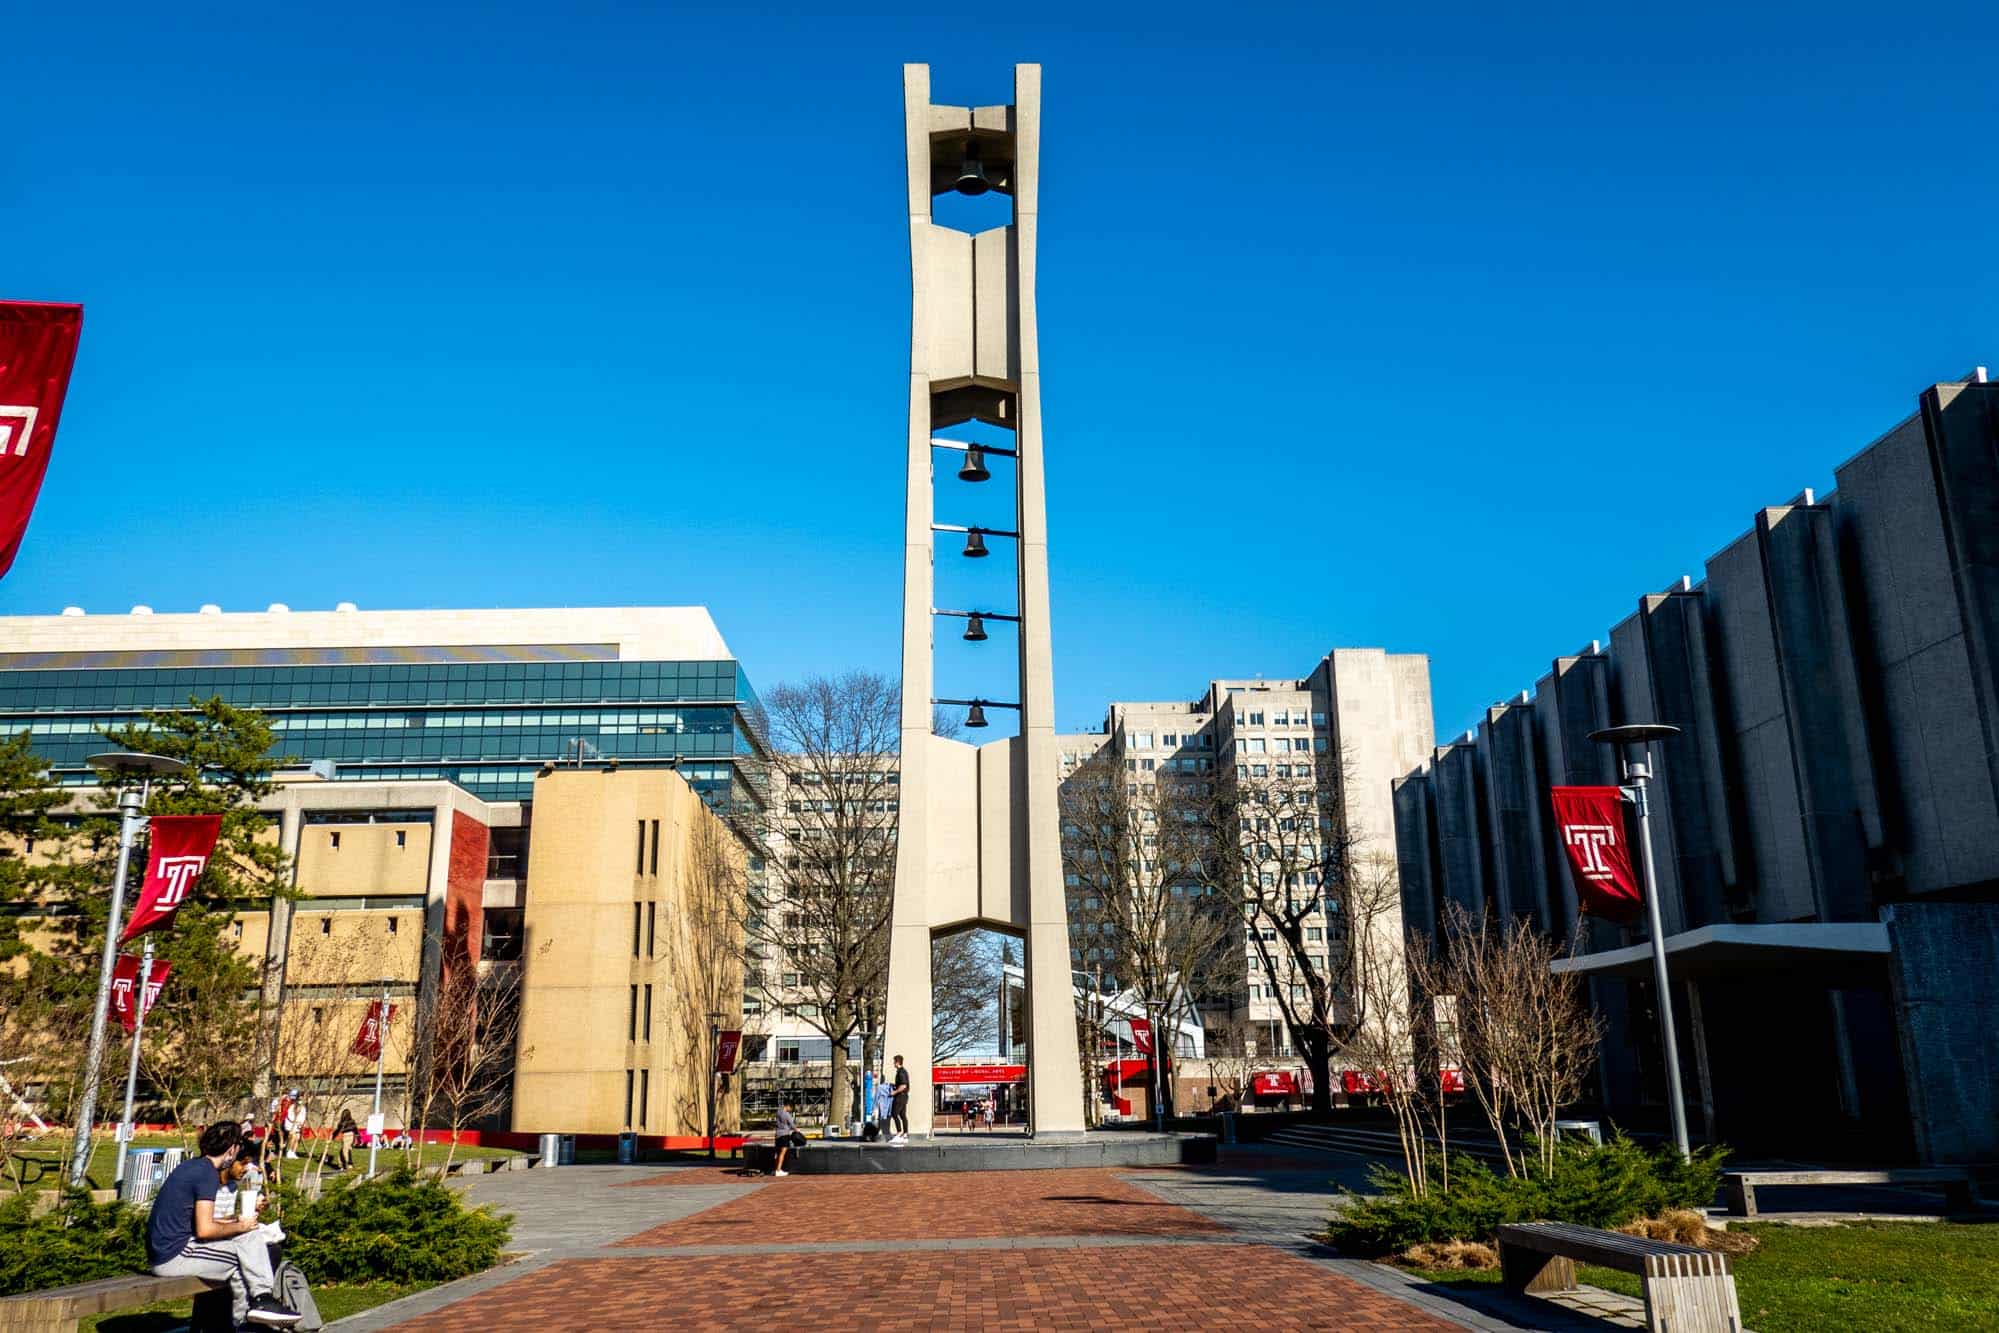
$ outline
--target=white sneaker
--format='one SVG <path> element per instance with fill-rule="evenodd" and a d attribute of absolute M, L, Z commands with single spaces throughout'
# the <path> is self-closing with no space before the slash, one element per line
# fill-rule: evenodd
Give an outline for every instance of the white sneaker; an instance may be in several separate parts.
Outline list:
<path fill-rule="evenodd" d="M 777 1170 L 774 1174 L 776 1178 L 784 1178 L 789 1176 L 789 1172 L 782 1170 Z"/>

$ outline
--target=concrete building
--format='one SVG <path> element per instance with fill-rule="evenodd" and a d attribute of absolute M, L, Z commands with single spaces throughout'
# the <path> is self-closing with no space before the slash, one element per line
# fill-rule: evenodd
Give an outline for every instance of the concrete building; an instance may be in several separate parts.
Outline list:
<path fill-rule="evenodd" d="M 373 1069 L 346 1052 L 366 1002 L 385 993 L 406 1017 L 434 1003 L 453 967 L 475 968 L 483 986 L 521 967 L 527 1104 L 488 1117 L 527 1131 L 697 1133 L 685 1112 L 688 1056 L 663 1042 L 617 1042 L 627 1024 L 596 1021 L 651 984 L 661 1024 L 685 998 L 687 867 L 740 812 L 762 805 L 765 753 L 753 690 L 701 607 L 364 613 L 349 607 L 330 612 L 199 613 L 47 616 L 0 619 L 0 730 L 25 731 L 61 782 L 82 786 L 92 780 L 84 756 L 107 747 L 96 731 L 210 695 L 263 710 L 279 736 L 275 749 L 295 761 L 264 808 L 291 863 L 296 898 L 237 916 L 238 946 L 264 964 L 267 1005 L 281 1017 L 276 1078 L 310 1084 L 326 1104 L 366 1105 Z M 613 842 L 624 865 L 637 821 L 647 821 L 645 868 L 623 880 L 596 874 Z M 387 1044 L 388 1106 L 398 1107 L 408 1043 Z M 632 914 L 645 909 L 656 952 L 627 960 Z M 555 794 L 546 846 L 530 844 L 540 794 Z M 578 1043 L 568 1025 L 585 1015 L 594 1040 Z M 725 1008 L 736 1027 L 741 983 Z M 615 954 L 614 977 L 594 969 Z"/>
<path fill-rule="evenodd" d="M 1099 757 L 1122 766 L 1130 783 L 1150 783 L 1165 775 L 1208 781 L 1311 778 L 1335 803 L 1353 831 L 1357 854 L 1393 858 L 1394 828 L 1390 783 L 1432 749 L 1433 739 L 1427 657 L 1372 649 L 1336 649 L 1300 678 L 1217 679 L 1192 701 L 1112 702 L 1102 732 L 1060 736 L 1060 761 L 1065 781 Z M 1243 979 L 1228 991 L 1197 996 L 1212 1037 L 1233 1028 L 1253 1056 L 1292 1056 L 1293 1052 L 1274 988 L 1300 984 L 1290 970 L 1274 979 L 1267 975 L 1250 941 L 1243 939 Z M 1346 944 L 1344 923 L 1321 911 L 1306 928 L 1307 941 L 1322 948 L 1327 975 L 1334 975 Z M 1086 972 L 1109 965 L 1107 950 L 1079 934 L 1071 940 L 1071 966 Z M 1400 960 L 1399 935 L 1381 931 L 1369 944 L 1379 955 Z"/>
<path fill-rule="evenodd" d="M 1433 930 L 1446 902 L 1528 916 L 1551 932 L 1581 930 L 1583 954 L 1565 967 L 1587 977 L 1609 1024 L 1600 1067 L 1603 1100 L 1613 1117 L 1663 1121 L 1663 1074 L 1644 931 L 1582 918 L 1550 825 L 1549 786 L 1615 782 L 1612 757 L 1586 734 L 1614 723 L 1671 722 L 1683 731 L 1659 747 L 1652 823 L 1690 1123 L 1698 1134 L 1752 1151 L 1961 1162 L 1999 1159 L 1998 1017 L 1988 991 L 1999 957 L 1999 390 L 1979 375 L 1923 391 L 1917 412 L 1836 469 L 1836 489 L 1758 511 L 1749 530 L 1709 559 L 1703 572 L 1641 597 L 1633 614 L 1579 653 L 1558 657 L 1534 688 L 1492 706 L 1476 730 L 1441 748 L 1393 787 L 1407 920 Z"/>

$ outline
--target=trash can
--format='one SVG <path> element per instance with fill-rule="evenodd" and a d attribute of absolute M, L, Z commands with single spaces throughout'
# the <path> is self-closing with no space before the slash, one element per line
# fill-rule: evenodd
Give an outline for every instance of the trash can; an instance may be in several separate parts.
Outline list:
<path fill-rule="evenodd" d="M 159 1165 L 166 1150 L 159 1148 L 136 1148 L 128 1150 L 126 1168 L 121 1185 L 120 1201 L 135 1206 L 147 1204 L 165 1176 Z"/>
<path fill-rule="evenodd" d="M 620 1164 L 634 1164 L 637 1159 L 637 1144 L 638 1136 L 632 1132 L 621 1132 L 618 1139 L 617 1159 Z"/>
<path fill-rule="evenodd" d="M 549 1168 L 574 1165 L 575 1135 L 545 1133 L 540 1136 L 540 1167 Z"/>
<path fill-rule="evenodd" d="M 1556 1120 L 1555 1126 L 1558 1136 L 1571 1133 L 1579 1134 L 1587 1138 L 1594 1144 L 1601 1146 L 1603 1139 L 1599 1122 L 1582 1120 Z"/>

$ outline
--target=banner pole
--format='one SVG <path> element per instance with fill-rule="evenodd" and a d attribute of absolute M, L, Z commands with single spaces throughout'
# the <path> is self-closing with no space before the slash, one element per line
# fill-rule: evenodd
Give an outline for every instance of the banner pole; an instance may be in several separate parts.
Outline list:
<path fill-rule="evenodd" d="M 377 1154 L 381 1135 L 381 1110 L 383 1083 L 383 1071 L 387 1040 L 386 1030 L 389 1001 L 389 990 L 385 983 L 378 1015 L 376 1070 L 370 1119 L 377 1127 L 370 1133 L 368 1177 L 373 1178 L 376 1173 Z"/>
<path fill-rule="evenodd" d="M 154 938 L 150 933 L 145 938 L 140 966 L 138 988 L 134 998 L 135 1022 L 125 1087 L 123 1111 L 115 1138 L 118 1148 L 117 1162 L 114 1174 L 114 1189 L 122 1188 L 130 1140 L 133 1136 L 133 1105 L 147 1006 L 146 998 L 154 959 Z"/>
<path fill-rule="evenodd" d="M 1660 1020 L 1671 1123 L 1676 1149 L 1683 1160 L 1691 1155 L 1678 1052 L 1657 879 L 1650 828 L 1647 789 L 1650 778 L 1649 756 L 1641 749 L 1638 762 L 1627 762 L 1626 769 L 1637 814 L 1645 882 L 1644 891 L 1650 930 L 1650 944 Z"/>
<path fill-rule="evenodd" d="M 119 794 L 118 805 L 121 817 L 118 853 L 111 894 L 95 1004 L 75 1125 L 76 1138 L 69 1177 L 71 1186 L 83 1187 L 93 1146 L 92 1133 L 105 1043 L 107 1014 L 123 912 L 126 883 L 132 850 L 147 794 L 128 787 Z"/>

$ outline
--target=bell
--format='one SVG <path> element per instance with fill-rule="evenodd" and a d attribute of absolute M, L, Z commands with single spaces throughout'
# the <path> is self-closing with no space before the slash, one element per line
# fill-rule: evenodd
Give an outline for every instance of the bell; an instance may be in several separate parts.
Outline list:
<path fill-rule="evenodd" d="M 990 480 L 991 474 L 985 463 L 984 450 L 975 447 L 966 449 L 965 462 L 956 475 L 962 482 L 982 482 Z"/>
<path fill-rule="evenodd" d="M 989 725 L 984 712 L 982 704 L 974 701 L 969 707 L 968 713 L 964 725 L 968 728 L 984 728 Z"/>
<path fill-rule="evenodd" d="M 968 615 L 968 622 L 963 638 L 968 641 L 980 642 L 988 639 L 982 616 L 976 613 Z"/>
<path fill-rule="evenodd" d="M 967 558 L 984 558 L 990 554 L 981 532 L 977 530 L 973 530 L 968 533 L 963 555 Z"/>
<path fill-rule="evenodd" d="M 955 191 L 968 196 L 980 196 L 992 188 L 983 164 L 978 140 L 973 137 L 968 137 L 959 174 L 954 184 Z"/>

